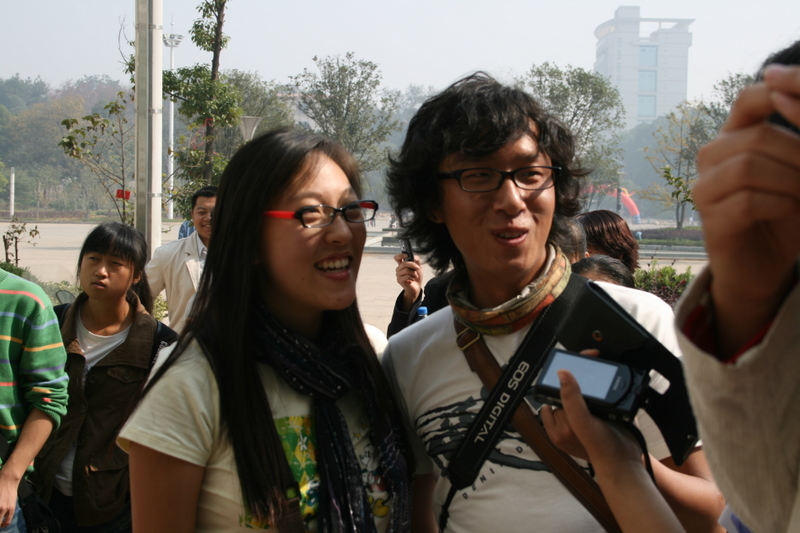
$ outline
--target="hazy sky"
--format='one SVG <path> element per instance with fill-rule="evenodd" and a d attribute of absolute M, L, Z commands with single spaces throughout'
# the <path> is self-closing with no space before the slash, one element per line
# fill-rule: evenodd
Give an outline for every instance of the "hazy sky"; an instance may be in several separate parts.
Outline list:
<path fill-rule="evenodd" d="M 353 0 L 303 0 L 272 2 L 265 0 L 230 0 L 224 30 L 231 39 L 221 58 L 222 68 L 256 71 L 264 78 L 284 82 L 305 68 L 314 69 L 312 57 L 355 52 L 357 57 L 378 63 L 388 87 L 403 89 L 411 83 L 442 88 L 466 73 L 482 69 L 506 80 L 527 70 L 532 64 L 546 61 L 591 69 L 595 58 L 595 27 L 610 19 L 619 5 L 640 5 L 642 17 L 696 19 L 690 27 L 694 40 L 689 52 L 689 99 L 709 94 L 714 83 L 731 71 L 752 72 L 768 54 L 800 38 L 800 0 L 643 0 L 626 4 L 609 0 Z M 19 73 L 23 78 L 40 76 L 53 87 L 86 75 L 104 74 L 122 80 L 118 35 L 121 24 L 131 40 L 134 36 L 134 0 L 0 0 L 0 79 Z M 164 33 L 170 33 L 170 22 L 174 21 L 174 32 L 186 35 L 197 15 L 198 0 L 163 0 Z M 175 67 L 210 61 L 210 54 L 198 50 L 187 37 L 175 52 Z M 169 54 L 164 48 L 164 69 L 169 66 Z"/>

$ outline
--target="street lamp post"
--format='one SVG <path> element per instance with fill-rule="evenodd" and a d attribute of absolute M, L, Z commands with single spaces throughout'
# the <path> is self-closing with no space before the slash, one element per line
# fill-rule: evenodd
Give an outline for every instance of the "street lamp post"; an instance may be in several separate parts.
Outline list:
<path fill-rule="evenodd" d="M 173 200 L 174 178 L 174 157 L 173 153 L 174 147 L 174 103 L 171 98 L 168 103 L 169 113 L 169 130 L 168 145 L 167 174 L 169 178 L 169 199 L 167 205 L 167 219 L 174 219 L 174 204 Z M 171 33 L 163 35 L 163 42 L 170 50 L 170 71 L 174 71 L 174 49 L 182 42 L 183 35 Z"/>
<path fill-rule="evenodd" d="M 248 142 L 254 138 L 255 131 L 262 119 L 262 117 L 248 116 L 242 116 L 239 125 L 242 136 L 245 142 Z"/>

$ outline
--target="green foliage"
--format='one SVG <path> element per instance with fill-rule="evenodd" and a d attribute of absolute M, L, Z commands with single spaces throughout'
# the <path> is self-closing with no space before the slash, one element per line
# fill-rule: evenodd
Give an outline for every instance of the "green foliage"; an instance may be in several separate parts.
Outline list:
<path fill-rule="evenodd" d="M 18 218 L 14 217 L 5 233 L 2 236 L 5 255 L 5 262 L 10 264 L 13 259 L 15 266 L 19 266 L 19 243 L 25 243 L 34 246 L 37 244 L 31 240 L 39 236 L 38 226 L 34 226 L 31 230 L 27 228 L 27 223 L 21 222 Z"/>
<path fill-rule="evenodd" d="M 399 126 L 399 122 L 394 118 L 400 96 L 399 92 L 380 88 L 382 76 L 377 64 L 370 61 L 357 59 L 352 51 L 343 56 L 329 56 L 325 58 L 313 57 L 318 73 L 305 69 L 301 74 L 291 77 L 299 96 L 299 109 L 314 123 L 305 125 L 310 129 L 323 133 L 337 140 L 355 156 L 364 172 L 378 169 L 385 164 L 386 154 L 380 147 Z"/>
<path fill-rule="evenodd" d="M 664 241 L 674 241 L 679 240 L 689 242 L 696 246 L 702 246 L 704 242 L 704 235 L 701 227 L 685 227 L 680 230 L 672 228 L 645 229 L 641 230 L 642 236 L 642 242 L 648 240 L 664 244 Z"/>
<path fill-rule="evenodd" d="M 13 114 L 16 114 L 31 107 L 36 104 L 45 102 L 48 96 L 49 88 L 45 82 L 39 76 L 34 81 L 29 78 L 22 80 L 17 73 L 15 76 L 4 80 L 0 79 L 0 106 L 4 107 Z"/>
<path fill-rule="evenodd" d="M 635 273 L 635 288 L 655 294 L 670 305 L 674 306 L 678 299 L 694 276 L 691 272 L 691 267 L 687 268 L 685 273 L 679 274 L 671 265 L 660 267 L 657 262 L 654 258 L 648 265 L 648 269 L 637 269 Z"/>
<path fill-rule="evenodd" d="M 16 265 L 16 264 L 7 261 L 3 262 L 0 262 L 0 269 L 25 279 L 30 279 L 33 277 L 27 268 L 23 268 Z"/>
<path fill-rule="evenodd" d="M 58 144 L 66 155 L 86 166 L 96 177 L 115 207 L 121 222 L 132 224 L 134 216 L 132 201 L 116 197 L 117 189 L 125 191 L 132 190 L 134 183 L 133 126 L 129 126 L 126 114 L 128 99 L 123 92 L 119 92 L 116 99 L 104 107 L 107 118 L 96 112 L 81 119 L 73 118 L 64 119 L 61 123 L 66 129 L 67 133 Z"/>
<path fill-rule="evenodd" d="M 224 21 L 224 13 L 226 8 L 227 0 L 203 0 L 197 9 L 201 15 L 201 19 L 195 20 L 190 31 L 191 38 L 193 43 L 203 50 L 213 52 L 218 49 L 225 48 L 230 39 L 222 34 L 222 28 Z"/>
<path fill-rule="evenodd" d="M 185 219 L 189 219 L 191 210 L 191 196 L 199 189 L 207 185 L 218 185 L 220 177 L 228 161 L 226 157 L 218 153 L 213 154 L 211 162 L 211 178 L 210 182 L 205 178 L 204 173 L 206 166 L 205 153 L 201 128 L 195 125 L 190 125 L 190 130 L 195 132 L 195 136 L 178 138 L 175 154 L 177 168 L 176 172 L 181 184 L 172 191 L 176 212 Z"/>
<path fill-rule="evenodd" d="M 0 269 L 37 284 L 39 285 L 50 299 L 53 305 L 57 305 L 61 303 L 55 294 L 60 290 L 65 290 L 77 296 L 81 291 L 80 287 L 73 282 L 64 280 L 59 282 L 43 282 L 30 272 L 28 268 L 23 268 L 8 262 L 0 262 Z"/>
<path fill-rule="evenodd" d="M 222 31 L 227 0 L 203 0 L 198 7 L 201 17 L 194 24 L 190 32 L 192 40 L 201 49 L 212 52 L 212 59 L 210 65 L 198 65 L 164 73 L 164 89 L 166 97 L 180 103 L 178 112 L 193 121 L 195 125 L 205 127 L 203 163 L 198 176 L 194 167 L 183 168 L 181 172 L 184 176 L 188 176 L 192 187 L 212 184 L 219 177 L 215 172 L 216 164 L 215 144 L 216 128 L 234 124 L 242 114 L 237 104 L 239 96 L 237 91 L 229 85 L 219 80 L 219 67 L 221 51 L 228 41 Z"/>
<path fill-rule="evenodd" d="M 4 191 L 8 185 L 9 184 L 9 180 L 6 176 L 5 167 L 4 163 L 0 160 L 0 191 Z"/>
<path fill-rule="evenodd" d="M 667 166 L 662 169 L 662 174 L 664 179 L 671 190 L 671 197 L 677 202 L 683 204 L 689 204 L 693 207 L 695 207 L 692 191 L 692 182 L 681 176 L 673 175 L 670 167 Z"/>
<path fill-rule="evenodd" d="M 596 73 L 567 65 L 564 69 L 548 62 L 533 66 L 527 73 L 516 80 L 517 84 L 529 91 L 548 111 L 561 119 L 576 137 L 577 149 L 582 165 L 592 171 L 589 176 L 590 186 L 585 192 L 587 207 L 595 200 L 600 201 L 610 187 L 615 187 L 619 178 L 621 152 L 619 148 L 619 133 L 624 126 L 625 110 L 618 90 L 604 77 Z"/>
<path fill-rule="evenodd" d="M 197 65 L 164 72 L 163 86 L 165 93 L 178 103 L 178 112 L 197 125 L 204 125 L 210 120 L 218 127 L 235 125 L 241 115 L 241 110 L 238 106 L 240 95 L 236 88 L 220 79 L 212 79 L 212 72 L 208 65 Z"/>
<path fill-rule="evenodd" d="M 168 309 L 166 301 L 163 296 L 159 295 L 154 299 L 153 306 L 153 316 L 156 320 L 161 321 L 167 316 L 167 311 Z"/>

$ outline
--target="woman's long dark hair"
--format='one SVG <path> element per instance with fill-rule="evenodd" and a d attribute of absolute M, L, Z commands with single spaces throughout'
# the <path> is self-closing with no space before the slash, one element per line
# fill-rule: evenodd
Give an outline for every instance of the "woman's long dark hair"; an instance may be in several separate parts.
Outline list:
<path fill-rule="evenodd" d="M 147 246 L 144 236 L 133 227 L 119 222 L 107 222 L 99 225 L 88 234 L 79 253 L 77 272 L 79 278 L 83 257 L 88 253 L 94 253 L 114 255 L 131 262 L 134 272 L 134 278 L 140 276 L 138 282 L 134 283 L 129 290 L 135 293 L 148 313 L 152 316 L 153 310 L 153 298 L 150 290 L 145 271 L 145 265 L 147 261 Z"/>
<path fill-rule="evenodd" d="M 232 446 L 245 504 L 257 520 L 274 523 L 284 508 L 285 498 L 279 489 L 288 485 L 282 477 L 286 469 L 280 466 L 286 462 L 263 385 L 259 376 L 253 350 L 247 349 L 250 338 L 247 329 L 251 299 L 259 297 L 256 280 L 263 267 L 257 263 L 264 210 L 294 181 L 312 172 L 322 155 L 329 157 L 341 167 L 358 196 L 361 192 L 356 162 L 344 148 L 325 137 L 292 130 L 281 129 L 267 133 L 246 144 L 234 155 L 222 175 L 212 222 L 212 236 L 203 274 L 187 325 L 176 348 L 156 375 L 145 394 L 195 337 L 202 340 L 218 384 L 222 419 Z M 385 378 L 364 329 L 355 301 L 345 310 L 324 312 L 323 329 L 339 332 L 336 341 L 356 344 L 362 348 L 363 363 L 379 385 L 381 407 L 393 408 Z"/>

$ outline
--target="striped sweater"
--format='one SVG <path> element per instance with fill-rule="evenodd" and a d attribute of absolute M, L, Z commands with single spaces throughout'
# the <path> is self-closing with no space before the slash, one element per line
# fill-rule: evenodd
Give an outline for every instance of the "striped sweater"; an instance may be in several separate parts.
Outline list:
<path fill-rule="evenodd" d="M 16 441 L 32 406 L 37 408 L 53 418 L 55 429 L 59 424 L 62 416 L 66 415 L 68 378 L 65 372 L 66 353 L 62 343 L 59 325 L 49 299 L 38 285 L 0 270 L 0 433 L 10 444 Z"/>

